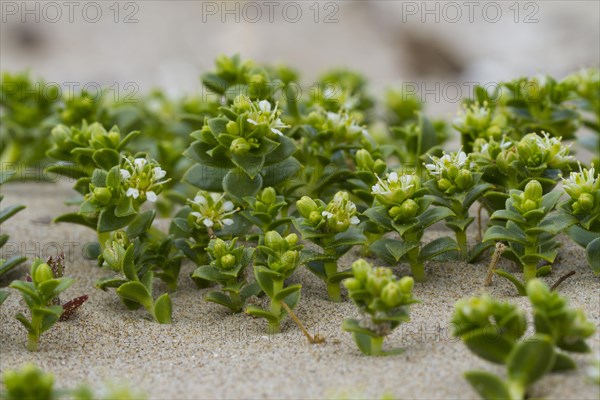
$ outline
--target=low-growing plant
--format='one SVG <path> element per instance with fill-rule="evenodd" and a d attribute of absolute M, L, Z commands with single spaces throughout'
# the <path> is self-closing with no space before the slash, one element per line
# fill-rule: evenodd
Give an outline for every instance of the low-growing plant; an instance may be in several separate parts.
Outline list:
<path fill-rule="evenodd" d="M 246 275 L 246 268 L 251 263 L 254 249 L 243 245 L 237 246 L 237 238 L 227 242 L 217 238 L 210 241 L 207 250 L 210 260 L 210 264 L 199 266 L 194 272 L 192 277 L 219 284 L 222 291 L 214 291 L 210 292 L 205 296 L 205 300 L 219 304 L 228 308 L 232 311 L 237 313 L 242 311 L 247 299 L 260 293 L 261 289 L 256 282 L 248 283 Z"/>
<path fill-rule="evenodd" d="M 26 399 L 49 400 L 54 400 L 65 398 L 79 400 L 90 400 L 94 399 L 109 400 L 119 399 L 124 400 L 144 399 L 146 396 L 139 392 L 131 390 L 124 386 L 118 387 L 109 385 L 97 394 L 89 386 L 81 385 L 75 389 L 59 389 L 55 388 L 54 376 L 50 373 L 45 372 L 33 364 L 29 363 L 24 365 L 18 370 L 7 369 L 3 374 L 4 390 L 0 391 L 0 398 L 8 400 L 22 400 Z"/>
<path fill-rule="evenodd" d="M 24 326 L 28 333 L 28 342 L 27 347 L 29 351 L 37 351 L 40 337 L 58 321 L 65 311 L 58 298 L 59 295 L 75 282 L 70 278 L 62 277 L 62 271 L 55 274 L 50 265 L 38 258 L 32 264 L 30 270 L 30 281 L 23 281 L 19 280 L 13 281 L 10 285 L 11 288 L 19 290 L 31 314 L 30 319 L 21 313 L 17 314 L 16 318 Z"/>
<path fill-rule="evenodd" d="M 341 302 L 340 282 L 351 275 L 350 271 L 338 271 L 338 260 L 355 245 L 361 245 L 366 242 L 366 238 L 357 226 L 360 222 L 357 213 L 356 205 L 350 200 L 348 192 L 338 192 L 328 204 L 319 199 L 314 200 L 306 196 L 302 197 L 296 204 L 300 217 L 294 220 L 294 224 L 304 240 L 311 241 L 320 247 L 321 251 L 313 251 L 305 250 L 305 261 L 309 270 L 326 283 L 329 299 L 335 302 Z"/>
<path fill-rule="evenodd" d="M 388 174 L 385 180 L 378 178 L 379 183 L 373 186 L 372 191 L 376 200 L 374 206 L 366 210 L 364 214 L 385 232 L 397 232 L 401 240 L 385 237 L 375 241 L 370 245 L 370 249 L 381 259 L 391 264 L 406 261 L 410 264 L 413 276 L 416 281 L 425 281 L 424 262 L 435 258 L 445 253 L 458 251 L 455 241 L 447 237 L 438 238 L 423 246 L 422 238 L 426 228 L 449 217 L 454 217 L 456 213 L 444 206 L 431 207 L 434 201 L 434 197 L 427 195 L 427 189 L 422 187 L 420 178 L 415 173 L 399 175 L 396 171 Z"/>
<path fill-rule="evenodd" d="M 459 300 L 455 305 L 455 312 L 452 319 L 454 337 L 460 337 L 467 347 L 479 357 L 496 364 L 505 365 L 507 372 L 506 380 L 486 371 L 470 371 L 465 374 L 466 378 L 476 391 L 485 399 L 507 399 L 516 400 L 525 399 L 530 386 L 548 373 L 574 369 L 577 365 L 565 352 L 582 353 L 590 350 L 585 340 L 595 332 L 595 325 L 587 320 L 582 310 L 569 308 L 566 300 L 556 292 L 549 290 L 538 278 L 527 283 L 527 294 L 533 308 L 533 323 L 535 330 L 534 335 L 526 337 L 527 320 L 524 311 L 514 305 L 499 302 L 487 296 Z"/>
<path fill-rule="evenodd" d="M 431 177 L 425 184 L 429 189 L 435 200 L 433 204 L 445 206 L 455 214 L 446 218 L 446 225 L 455 232 L 457 245 L 460 250 L 460 255 L 463 260 L 468 259 L 468 250 L 467 229 L 475 219 L 469 215 L 469 208 L 487 191 L 493 187 L 490 183 L 481 182 L 482 173 L 472 171 L 472 165 L 466 153 L 460 151 L 455 153 L 445 154 L 440 158 L 431 155 L 432 163 L 424 165 Z"/>
<path fill-rule="evenodd" d="M 548 133 L 542 132 L 541 134 L 531 133 L 524 136 L 518 141 L 512 141 L 506 136 L 499 141 L 492 139 L 477 139 L 474 144 L 474 151 L 469 156 L 482 174 L 482 181 L 495 185 L 493 189 L 486 192 L 482 200 L 484 205 L 490 213 L 504 208 L 505 202 L 509 195 L 510 190 L 516 189 L 523 190 L 528 182 L 535 179 L 541 184 L 544 194 L 549 193 L 559 181 L 562 174 L 568 173 L 575 160 L 570 154 L 570 145 L 563 145 L 560 137 L 550 137 Z"/>
<path fill-rule="evenodd" d="M 117 231 L 112 233 L 110 238 L 104 244 L 102 253 L 99 259 L 102 267 L 117 274 L 117 277 L 111 277 L 98 281 L 96 286 L 101 289 L 116 288 L 116 293 L 127 308 L 133 310 L 143 307 L 156 322 L 164 324 L 171 323 L 172 304 L 168 293 L 164 293 L 155 300 L 152 295 L 153 287 L 154 273 L 151 266 L 154 258 L 167 255 L 171 248 L 170 240 L 166 241 L 153 251 L 149 253 L 146 245 L 137 238 L 133 242 L 126 231 Z M 164 264 L 164 259 L 159 259 L 160 264 Z"/>
<path fill-rule="evenodd" d="M 586 250 L 587 260 L 590 266 L 596 275 L 600 274 L 600 174 L 596 174 L 593 163 L 590 169 L 580 168 L 579 172 L 572 172 L 568 179 L 563 179 L 562 183 L 564 190 L 570 198 L 560 205 L 561 211 L 568 216 L 572 216 L 577 219 L 577 223 L 569 227 L 566 232 L 573 241 Z"/>
<path fill-rule="evenodd" d="M 285 287 L 285 281 L 296 269 L 301 261 L 300 251 L 302 247 L 298 242 L 298 236 L 292 233 L 284 238 L 276 231 L 268 231 L 259 243 L 254 258 L 254 274 L 256 281 L 262 290 L 270 299 L 270 306 L 268 311 L 255 306 L 247 306 L 245 312 L 253 316 L 266 319 L 269 324 L 269 333 L 276 333 L 280 331 L 280 324 L 286 313 L 285 307 L 281 307 L 283 301 L 289 309 L 293 309 L 298 303 L 300 296 L 301 285 L 297 284 Z"/>
<path fill-rule="evenodd" d="M 276 190 L 271 187 L 267 187 L 253 197 L 249 197 L 243 198 L 247 206 L 241 214 L 245 218 L 259 231 L 258 236 L 264 236 L 265 233 L 272 230 L 277 230 L 280 234 L 284 234 L 288 232 L 292 219 L 291 217 L 285 216 L 287 212 L 287 203 L 284 196 L 277 195 Z M 252 235 L 249 237 L 253 238 L 256 236 Z"/>
<path fill-rule="evenodd" d="M 402 349 L 382 350 L 384 338 L 402 323 L 410 320 L 409 313 L 409 305 L 419 302 L 412 297 L 412 290 L 414 282 L 412 277 L 403 277 L 398 281 L 390 269 L 383 267 L 373 268 L 367 261 L 360 259 L 352 263 L 352 278 L 344 280 L 344 285 L 348 290 L 349 296 L 362 314 L 360 319 L 345 319 L 342 325 L 343 330 L 351 333 L 357 346 L 363 354 L 376 356 L 397 354 L 403 351 Z"/>
<path fill-rule="evenodd" d="M 491 217 L 492 220 L 506 221 L 504 226 L 500 225 L 491 225 L 484 234 L 483 241 L 493 243 L 497 241 L 508 242 L 508 247 L 502 255 L 523 267 L 523 278 L 526 283 L 537 276 L 543 276 L 551 272 L 551 266 L 557 255 L 557 248 L 561 245 L 554 237 L 578 221 L 575 217 L 568 215 L 554 212 L 562 193 L 558 191 L 553 191 L 543 196 L 542 185 L 536 180 L 531 180 L 525 187 L 525 191 L 517 190 L 511 190 L 510 197 L 506 202 L 506 209 L 494 212 Z M 518 280 L 514 275 L 502 270 L 494 270 L 495 273 L 511 281 L 517 289 L 520 295 L 526 295 L 525 284 Z M 547 262 L 547 264 L 540 266 L 541 261 Z"/>
<path fill-rule="evenodd" d="M 7 259 L 0 258 L 0 278 L 1 278 L 10 271 L 26 260 L 26 258 L 19 255 L 15 255 Z M 4 208 L 0 212 L 0 224 L 2 224 L 17 213 L 26 207 L 22 205 L 14 205 Z M 0 174 L 0 185 L 7 181 L 14 173 L 14 171 L 2 171 Z M 9 234 L 2 233 L 0 236 L 0 251 L 9 239 Z M 9 295 L 7 291 L 0 290 L 0 305 L 4 302 Z M 4 196 L 0 194 L 0 202 L 3 200 Z"/>
<path fill-rule="evenodd" d="M 184 181 L 203 190 L 215 192 L 226 192 L 240 203 L 244 197 L 256 195 L 260 189 L 280 184 L 299 170 L 300 164 L 292 155 L 296 150 L 296 145 L 293 140 L 283 135 L 283 131 L 289 127 L 280 120 L 281 111 L 267 100 L 253 101 L 240 94 L 231 106 L 221 108 L 221 116 L 208 120 L 202 129 L 191 134 L 195 140 L 184 154 L 196 162 L 185 174 Z"/>

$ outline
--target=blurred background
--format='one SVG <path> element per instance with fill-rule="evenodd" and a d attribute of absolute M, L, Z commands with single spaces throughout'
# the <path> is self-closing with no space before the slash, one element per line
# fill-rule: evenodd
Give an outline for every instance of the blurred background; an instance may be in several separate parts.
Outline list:
<path fill-rule="evenodd" d="M 127 82 L 135 82 L 135 90 L 144 93 L 157 86 L 174 95 L 200 90 L 199 74 L 213 69 L 214 58 L 218 55 L 239 53 L 244 58 L 251 58 L 259 62 L 288 64 L 300 71 L 302 82 L 308 86 L 324 70 L 340 66 L 356 70 L 366 75 L 374 95 L 379 96 L 385 87 L 407 82 L 417 86 L 430 114 L 447 116 L 458 108 L 459 98 L 469 96 L 472 83 L 485 83 L 540 73 L 549 73 L 559 78 L 579 68 L 600 65 L 600 2 L 596 1 L 360 1 L 165 1 L 27 2 L 2 0 L 0 68 L 4 71 L 30 69 L 33 75 L 77 89 L 91 82 L 105 87 L 117 83 L 121 91 Z"/>

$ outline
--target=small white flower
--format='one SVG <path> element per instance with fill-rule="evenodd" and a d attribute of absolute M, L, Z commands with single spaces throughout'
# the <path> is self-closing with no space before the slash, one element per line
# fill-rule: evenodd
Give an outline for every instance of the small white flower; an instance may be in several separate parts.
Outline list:
<path fill-rule="evenodd" d="M 194 203 L 196 203 L 200 205 L 206 205 L 207 203 L 207 199 L 203 196 L 198 195 L 194 197 Z"/>
<path fill-rule="evenodd" d="M 258 125 L 258 123 L 252 119 L 248 118 L 247 117 L 247 122 L 248 122 L 254 125 Z"/>
<path fill-rule="evenodd" d="M 389 183 L 397 183 L 398 181 L 398 176 L 397 172 L 393 172 L 388 175 L 387 179 Z"/>
<path fill-rule="evenodd" d="M 167 172 L 160 167 L 154 167 L 153 170 L 154 175 L 154 179 L 158 180 L 161 179 L 166 176 Z"/>
<path fill-rule="evenodd" d="M 144 158 L 136 158 L 135 160 L 134 158 L 134 163 L 137 168 L 137 169 L 142 170 L 146 164 L 147 162 L 148 161 Z"/>
<path fill-rule="evenodd" d="M 378 183 L 372 186 L 372 193 L 376 194 L 380 194 L 383 193 L 383 190 L 380 184 Z"/>
<path fill-rule="evenodd" d="M 350 222 L 352 225 L 356 225 L 360 223 L 360 219 L 356 216 L 352 216 L 350 220 Z"/>
<path fill-rule="evenodd" d="M 146 193 L 146 197 L 148 201 L 152 202 L 156 202 L 157 200 L 157 196 L 153 191 L 149 191 L 147 192 Z"/>
<path fill-rule="evenodd" d="M 199 212 L 193 211 L 194 212 L 190 212 L 190 216 L 191 215 L 197 218 L 201 218 L 202 216 Z"/>
<path fill-rule="evenodd" d="M 331 219 L 333 216 L 333 214 L 327 211 L 323 211 L 322 214 L 322 216 L 328 218 L 326 219 Z"/>
<path fill-rule="evenodd" d="M 124 179 L 129 179 L 131 176 L 130 172 L 128 170 L 124 169 L 120 169 L 120 174 L 123 180 Z"/>
<path fill-rule="evenodd" d="M 230 201 L 225 201 L 223 204 L 222 209 L 227 212 L 228 211 L 230 211 L 234 209 L 234 204 Z"/>
<path fill-rule="evenodd" d="M 203 221 L 203 223 L 205 226 L 210 228 L 211 227 L 215 224 L 214 223 L 211 219 L 207 218 L 206 217 Z"/>
<path fill-rule="evenodd" d="M 280 136 L 283 136 L 283 134 L 280 130 L 273 128 L 271 128 L 271 131 L 276 134 Z"/>
<path fill-rule="evenodd" d="M 137 199 L 139 196 L 139 190 L 135 188 L 128 188 L 126 194 L 127 197 L 132 197 L 135 199 Z"/>
<path fill-rule="evenodd" d="M 264 113 L 270 113 L 271 111 L 271 106 L 270 102 L 266 100 L 263 100 L 259 102 L 259 109 Z"/>
<path fill-rule="evenodd" d="M 226 218 L 222 220 L 222 223 L 227 226 L 233 225 L 234 222 L 233 219 L 229 218 Z"/>

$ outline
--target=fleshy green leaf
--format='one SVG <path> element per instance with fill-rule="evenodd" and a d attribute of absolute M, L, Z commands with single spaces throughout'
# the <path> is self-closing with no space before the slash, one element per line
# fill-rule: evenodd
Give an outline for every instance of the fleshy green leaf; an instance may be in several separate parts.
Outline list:
<path fill-rule="evenodd" d="M 491 373 L 484 371 L 469 371 L 465 373 L 465 377 L 477 393 L 485 400 L 520 400 L 512 397 L 508 385 L 499 377 Z"/>
<path fill-rule="evenodd" d="M 171 320 L 172 314 L 172 304 L 168 292 L 159 297 L 156 301 L 154 305 L 154 317 L 157 322 L 161 324 L 169 324 L 173 321 Z"/>
<path fill-rule="evenodd" d="M 512 381 L 520 383 L 523 387 L 527 387 L 539 379 L 546 373 L 550 371 L 554 365 L 556 356 L 553 342 L 550 336 L 542 334 L 537 334 L 517 344 L 511 353 L 507 360 L 508 377 Z"/>

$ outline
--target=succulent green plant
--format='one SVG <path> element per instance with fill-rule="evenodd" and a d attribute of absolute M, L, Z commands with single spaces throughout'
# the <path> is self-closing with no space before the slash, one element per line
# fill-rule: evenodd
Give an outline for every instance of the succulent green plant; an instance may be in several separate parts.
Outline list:
<path fill-rule="evenodd" d="M 49 265 L 38 258 L 32 264 L 30 270 L 30 277 L 31 281 L 14 280 L 9 287 L 19 290 L 31 314 L 29 321 L 26 316 L 21 313 L 16 315 L 16 319 L 24 326 L 28 333 L 28 342 L 27 347 L 29 351 L 37 351 L 39 340 L 42 334 L 52 327 L 59 319 L 64 311 L 58 300 L 58 296 L 70 286 L 74 283 L 74 279 L 63 277 L 56 277 L 52 269 Z"/>
<path fill-rule="evenodd" d="M 276 230 L 281 234 L 287 233 L 293 218 L 284 215 L 287 214 L 287 203 L 284 196 L 277 195 L 276 190 L 272 187 L 267 187 L 253 197 L 248 197 L 244 198 L 246 207 L 240 214 L 259 230 L 258 236 L 264 236 L 265 233 L 272 230 Z M 255 237 L 253 234 L 251 237 Z"/>
<path fill-rule="evenodd" d="M 465 260 L 469 259 L 468 254 L 469 249 L 467 237 L 467 229 L 475 219 L 469 215 L 469 208 L 487 191 L 493 187 L 490 183 L 481 182 L 482 173 L 474 171 L 466 153 L 461 151 L 443 155 L 441 158 L 430 156 L 432 163 L 425 165 L 431 179 L 424 183 L 434 197 L 434 204 L 444 206 L 451 210 L 455 215 L 446 218 L 446 226 L 455 232 L 457 245 L 460 250 L 460 257 Z"/>
<path fill-rule="evenodd" d="M 184 181 L 203 190 L 226 193 L 241 203 L 243 198 L 256 195 L 262 188 L 278 185 L 297 172 L 301 166 L 293 156 L 297 146 L 293 140 L 283 135 L 282 131 L 289 127 L 280 120 L 281 111 L 267 100 L 253 101 L 243 95 L 238 95 L 230 107 L 221 107 L 221 115 L 216 118 L 208 119 L 203 128 L 190 134 L 195 140 L 184 154 L 196 163 L 185 173 Z"/>
<path fill-rule="evenodd" d="M 381 259 L 392 265 L 404 260 L 410 264 L 413 276 L 416 281 L 425 281 L 424 262 L 449 252 L 454 252 L 458 250 L 456 242 L 449 237 L 441 237 L 423 246 L 422 238 L 426 228 L 449 217 L 454 217 L 456 213 L 444 206 L 431 207 L 434 201 L 433 197 L 427 194 L 428 190 L 422 187 L 420 178 L 414 173 L 400 174 L 396 172 L 388 173 L 385 180 L 379 178 L 379 183 L 373 186 L 372 191 L 376 200 L 375 205 L 364 212 L 367 217 L 385 232 L 395 232 L 399 235 L 401 240 L 385 237 L 377 240 L 370 245 L 371 251 Z"/>
<path fill-rule="evenodd" d="M 600 274 L 600 224 L 600 174 L 596 174 L 593 163 L 592 167 L 588 169 L 580 167 L 579 172 L 572 172 L 568 178 L 562 181 L 564 190 L 570 198 L 560 205 L 561 212 L 567 216 L 564 218 L 575 217 L 578 222 L 569 227 L 566 232 L 573 241 L 586 250 L 588 263 L 596 275 Z"/>
<path fill-rule="evenodd" d="M 528 182 L 535 179 L 541 184 L 544 194 L 550 192 L 558 183 L 561 175 L 570 171 L 575 159 L 570 154 L 570 145 L 563 145 L 560 137 L 551 137 L 546 133 L 542 132 L 541 134 L 531 133 L 524 136 L 518 141 L 512 142 L 504 136 L 500 142 L 493 139 L 477 139 L 474 144 L 474 151 L 469 155 L 471 159 L 477 166 L 477 170 L 483 174 L 482 181 L 493 184 L 495 187 L 484 194 L 482 201 L 490 213 L 503 208 L 510 191 L 514 189 L 523 190 Z"/>
<path fill-rule="evenodd" d="M 26 258 L 19 255 L 14 255 L 6 259 L 0 258 L 0 278 L 1 278 L 10 271 L 26 260 Z M 0 224 L 5 222 L 17 213 L 26 207 L 22 205 L 14 205 L 2 209 L 0 212 Z M 14 171 L 3 171 L 0 174 L 0 185 L 7 181 L 14 173 Z M 9 241 L 9 235 L 3 232 L 0 236 L 0 249 Z M 5 301 L 9 294 L 8 292 L 0 290 L 0 305 Z M 0 202 L 3 200 L 4 196 L 0 194 Z"/>
<path fill-rule="evenodd" d="M 542 185 L 536 180 L 532 180 L 525 187 L 524 191 L 512 190 L 505 209 L 496 211 L 491 215 L 492 220 L 506 221 L 504 226 L 500 225 L 492 225 L 486 231 L 483 238 L 484 242 L 492 242 L 502 241 L 508 243 L 508 248 L 502 255 L 518 264 L 523 268 L 523 278 L 526 283 L 537 276 L 543 276 L 551 272 L 551 266 L 557 255 L 557 248 L 561 245 L 554 237 L 577 222 L 576 218 L 567 214 L 552 212 L 555 210 L 562 193 L 558 191 L 553 191 L 543 196 Z M 517 289 L 520 295 L 526 295 L 526 286 L 513 275 L 503 270 L 494 270 L 495 273 L 511 281 Z M 538 268 L 542 260 L 549 263 Z"/>
<path fill-rule="evenodd" d="M 412 297 L 412 290 L 414 282 L 412 277 L 404 277 L 397 281 L 390 268 L 382 267 L 374 268 L 365 260 L 359 259 L 352 264 L 352 277 L 343 281 L 344 285 L 348 290 L 349 296 L 362 314 L 360 319 L 344 319 L 342 326 L 343 330 L 351 333 L 357 346 L 363 354 L 377 356 L 397 354 L 403 351 L 402 349 L 382 350 L 384 338 L 402 323 L 410 320 L 409 313 L 409 305 L 419 302 Z"/>
<path fill-rule="evenodd" d="M 319 251 L 305 250 L 304 259 L 309 270 L 326 283 L 329 300 L 336 302 L 341 302 L 340 282 L 351 275 L 350 271 L 338 271 L 338 260 L 356 245 L 361 245 L 366 242 L 366 238 L 357 226 L 360 222 L 357 213 L 356 205 L 351 201 L 347 192 L 338 192 L 328 204 L 319 199 L 314 200 L 306 196 L 297 201 L 296 206 L 300 214 L 299 218 L 294 219 L 294 225 L 301 235 L 303 240 L 307 240 L 314 243 L 320 247 Z"/>
<path fill-rule="evenodd" d="M 243 245 L 237 246 L 237 237 L 228 242 L 223 241 L 222 239 L 217 238 L 211 240 L 207 248 L 207 251 L 210 258 L 210 264 L 199 266 L 194 272 L 192 277 L 201 279 L 206 281 L 219 283 L 222 291 L 212 291 L 207 294 L 204 299 L 221 305 L 228 308 L 233 312 L 237 313 L 242 311 L 247 299 L 260 293 L 261 289 L 256 282 L 248 283 L 246 275 L 246 268 L 251 263 L 254 249 Z"/>
<path fill-rule="evenodd" d="M 460 112 L 453 122 L 453 126 L 461 135 L 461 142 L 467 153 L 473 152 L 473 145 L 477 139 L 500 141 L 506 135 L 510 133 L 510 127 L 507 123 L 507 117 L 501 113 L 494 113 L 486 101 L 483 104 L 475 103 L 464 106 L 464 111 Z"/>
<path fill-rule="evenodd" d="M 96 394 L 89 386 L 82 385 L 77 388 L 72 390 L 55 388 L 55 382 L 53 374 L 45 372 L 38 367 L 31 363 L 26 363 L 18 370 L 9 369 L 5 370 L 3 374 L 4 390 L 0 391 L 0 398 L 8 400 L 22 400 L 27 399 L 50 400 L 57 400 L 63 398 L 79 400 L 89 400 L 96 399 L 107 400 L 120 399 L 124 400 L 145 399 L 145 395 L 139 392 L 131 390 L 124 386 L 118 387 L 109 385 Z"/>
<path fill-rule="evenodd" d="M 525 399 L 530 386 L 547 373 L 576 369 L 576 363 L 565 353 L 570 352 L 580 353 L 590 351 L 584 340 L 595 332 L 595 324 L 587 320 L 582 310 L 569 308 L 565 298 L 550 290 L 538 278 L 527 283 L 527 293 L 533 309 L 533 323 L 535 330 L 533 336 L 525 335 L 528 321 L 523 310 L 516 306 L 508 303 L 501 303 L 487 296 L 459 300 L 455 305 L 455 312 L 452 319 L 454 330 L 453 335 L 460 338 L 471 351 L 481 358 L 496 364 L 505 365 L 507 372 L 507 379 L 503 379 L 491 373 L 483 371 L 469 371 L 464 375 L 474 389 L 485 399 L 507 399 L 516 400 Z"/>
<path fill-rule="evenodd" d="M 276 333 L 280 331 L 280 325 L 283 318 L 286 314 L 286 309 L 281 305 L 284 301 L 289 309 L 293 309 L 298 303 L 300 296 L 301 285 L 297 284 L 285 287 L 285 281 L 296 269 L 301 261 L 300 251 L 302 247 L 298 242 L 298 236 L 292 233 L 284 238 L 276 231 L 269 231 L 259 242 L 254 258 L 254 274 L 256 281 L 262 290 L 270 299 L 270 306 L 268 310 L 248 305 L 245 312 L 253 316 L 266 319 L 269 324 L 269 333 Z"/>
<path fill-rule="evenodd" d="M 130 236 L 126 231 L 118 230 L 111 233 L 110 237 L 103 246 L 102 254 L 99 259 L 102 267 L 118 275 L 97 281 L 96 286 L 101 289 L 115 288 L 117 294 L 123 303 L 128 309 L 133 310 L 143 307 L 156 322 L 163 324 L 171 324 L 172 304 L 168 293 L 164 293 L 155 300 L 152 295 L 153 289 L 154 272 L 152 266 L 158 256 L 164 257 L 172 247 L 169 239 L 154 249 L 149 249 L 144 242 L 140 242 L 138 236 L 132 241 Z M 164 264 L 165 260 L 159 258 L 158 264 Z"/>

